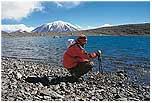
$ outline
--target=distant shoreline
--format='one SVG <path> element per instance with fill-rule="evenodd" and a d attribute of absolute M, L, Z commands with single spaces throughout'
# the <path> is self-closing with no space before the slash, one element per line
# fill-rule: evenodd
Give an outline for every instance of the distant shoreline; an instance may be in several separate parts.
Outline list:
<path fill-rule="evenodd" d="M 48 34 L 42 35 L 43 33 L 42 34 L 34 35 L 32 33 L 30 34 L 31 33 L 25 34 L 16 34 L 18 35 L 14 34 L 3 34 L 2 32 L 1 37 L 41 37 L 45 36 L 43 37 L 48 36 L 53 36 L 55 38 L 67 36 L 79 36 L 77 35 L 67 35 L 63 34 L 61 35 L 58 33 L 57 33 L 53 35 Z M 125 35 L 121 35 L 113 34 L 115 35 L 109 34 L 89 34 L 83 33 L 87 36 L 150 36 L 150 34 L 138 34 L 140 35 L 136 34 L 131 34 Z M 78 34 L 78 33 L 77 32 L 77 34 Z"/>
<path fill-rule="evenodd" d="M 145 23 L 143 24 L 134 24 L 120 25 L 116 26 L 102 27 L 94 29 L 82 30 L 78 31 L 60 32 L 38 32 L 40 33 L 32 32 L 34 33 L 26 32 L 15 32 L 9 33 L 2 31 L 1 30 L 2 37 L 7 36 L 24 36 L 22 37 L 27 36 L 76 36 L 80 34 L 81 33 L 82 33 L 88 36 L 110 36 L 108 35 L 113 36 L 136 36 L 149 35 L 150 37 L 150 23 Z"/>

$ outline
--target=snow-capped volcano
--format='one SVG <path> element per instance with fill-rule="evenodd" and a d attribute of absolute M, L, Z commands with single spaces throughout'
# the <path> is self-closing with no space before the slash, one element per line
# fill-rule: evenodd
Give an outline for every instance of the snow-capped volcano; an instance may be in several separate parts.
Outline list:
<path fill-rule="evenodd" d="M 54 21 L 56 22 L 48 23 L 44 24 L 38 27 L 31 31 L 34 32 L 64 32 L 77 31 L 81 29 L 79 28 L 78 27 L 71 24 L 67 22 L 59 21 Z"/>

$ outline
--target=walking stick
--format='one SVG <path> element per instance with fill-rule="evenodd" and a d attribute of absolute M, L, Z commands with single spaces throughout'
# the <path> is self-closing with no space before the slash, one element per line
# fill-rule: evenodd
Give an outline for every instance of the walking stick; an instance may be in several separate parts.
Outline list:
<path fill-rule="evenodd" d="M 102 54 L 101 50 L 99 53 L 101 54 L 98 56 L 98 62 L 99 68 L 99 72 L 102 72 L 103 74 L 102 63 L 101 52 Z"/>

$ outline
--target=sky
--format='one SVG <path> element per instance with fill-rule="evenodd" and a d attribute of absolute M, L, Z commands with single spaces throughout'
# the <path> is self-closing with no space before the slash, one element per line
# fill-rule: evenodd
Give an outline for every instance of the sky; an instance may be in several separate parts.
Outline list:
<path fill-rule="evenodd" d="M 101 1 L 91 2 L 87 1 L 83 2 L 78 1 L 68 2 L 47 1 L 30 1 L 26 2 L 8 1 L 2 1 L 1 17 L 1 21 L 3 29 L 14 29 L 19 27 L 24 28 L 28 30 L 32 30 L 34 28 L 46 23 L 54 22 L 55 21 L 60 20 L 71 23 L 72 24 L 80 27 L 84 29 L 107 26 L 115 25 L 130 24 L 145 23 L 150 22 L 150 2 L 146 1 L 142 1 L 138 2 L 139 1 L 129 2 L 130 1 L 124 2 L 119 1 L 115 2 L 113 1 L 109 2 Z"/>

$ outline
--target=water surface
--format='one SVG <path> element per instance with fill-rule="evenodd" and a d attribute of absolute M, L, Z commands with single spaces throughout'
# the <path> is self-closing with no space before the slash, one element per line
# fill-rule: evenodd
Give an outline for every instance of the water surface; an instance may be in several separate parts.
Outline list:
<path fill-rule="evenodd" d="M 127 71 L 129 75 L 131 75 L 136 78 L 141 80 L 138 81 L 144 83 L 149 83 L 150 57 L 150 37 L 148 36 L 88 36 L 88 42 L 86 46 L 85 47 L 88 52 L 93 52 L 99 50 L 99 49 L 103 51 L 102 64 L 102 68 L 106 71 L 114 71 L 122 69 Z M 62 66 L 62 59 L 64 51 L 67 49 L 68 42 L 66 41 L 70 38 L 74 38 L 75 39 L 76 37 L 63 36 L 55 38 L 52 36 L 46 36 L 44 37 L 24 37 L 2 38 L 2 56 L 13 57 L 20 58 L 26 60 L 37 61 L 41 61 L 49 63 L 53 63 L 57 65 Z M 98 63 L 97 59 L 94 59 L 95 65 L 94 71 L 98 71 Z"/>

